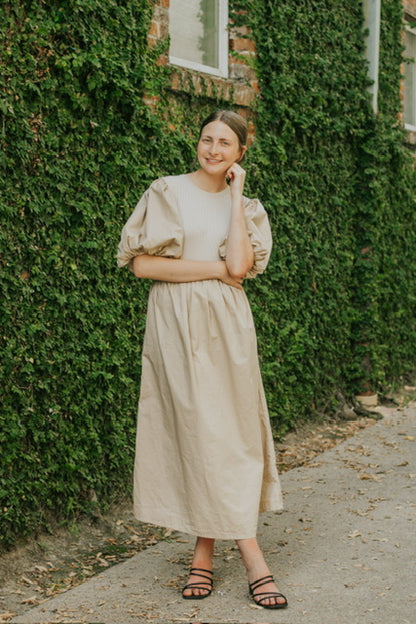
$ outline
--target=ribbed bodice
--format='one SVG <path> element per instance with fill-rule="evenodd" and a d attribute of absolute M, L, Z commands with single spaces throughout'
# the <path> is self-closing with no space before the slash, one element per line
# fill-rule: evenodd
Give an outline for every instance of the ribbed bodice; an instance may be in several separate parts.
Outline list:
<path fill-rule="evenodd" d="M 184 245 L 182 259 L 212 261 L 219 260 L 219 247 L 228 234 L 231 208 L 231 199 L 229 187 L 218 193 L 212 193 L 202 190 L 193 183 L 187 174 L 182 175 L 165 177 L 167 184 L 174 190 L 178 203 L 184 230 Z"/>

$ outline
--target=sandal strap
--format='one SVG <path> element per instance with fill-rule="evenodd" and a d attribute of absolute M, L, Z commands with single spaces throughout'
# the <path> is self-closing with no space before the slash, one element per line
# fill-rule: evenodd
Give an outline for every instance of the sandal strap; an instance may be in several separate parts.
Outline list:
<path fill-rule="evenodd" d="M 205 569 L 197 568 L 191 568 L 190 571 L 191 575 L 194 571 L 200 571 L 208 573 L 212 575 L 214 571 Z"/>
<path fill-rule="evenodd" d="M 202 596 L 193 596 L 194 598 L 200 598 L 209 596 L 212 592 L 213 586 L 213 580 L 212 576 L 206 576 L 205 574 L 201 574 L 198 572 L 205 572 L 212 575 L 214 573 L 210 570 L 198 568 L 190 568 L 190 576 L 194 576 L 207 580 L 199 581 L 187 584 L 182 590 L 182 594 L 186 589 L 197 589 L 201 590 L 206 593 Z"/>
<path fill-rule="evenodd" d="M 249 589 L 251 594 L 253 594 L 255 590 L 266 584 L 271 583 L 269 582 L 274 582 L 274 578 L 272 575 L 268 575 L 259 579 L 258 579 L 249 585 Z"/>
<path fill-rule="evenodd" d="M 200 571 L 210 573 L 212 576 L 213 572 L 208 570 L 197 568 L 191 568 L 190 571 L 190 575 L 193 576 L 206 579 L 206 581 L 203 581 L 199 582 L 199 584 L 203 585 L 207 585 L 209 584 L 212 588 L 213 584 L 213 580 L 212 577 L 209 577 L 203 574 L 200 574 L 196 571 Z M 198 585 L 198 582 L 197 584 L 193 583 L 192 585 Z"/>
<path fill-rule="evenodd" d="M 212 585 L 209 586 L 211 587 L 203 587 L 203 585 L 208 585 L 208 583 L 200 582 L 202 583 L 191 583 L 184 586 L 182 592 L 183 590 L 191 588 L 200 589 L 204 591 L 207 591 L 211 593 L 212 589 Z"/>
<path fill-rule="evenodd" d="M 287 604 L 287 600 L 285 596 L 281 593 L 277 592 L 262 592 L 264 593 L 253 594 L 253 598 L 256 603 L 260 605 L 261 605 L 263 601 L 267 600 L 270 598 L 275 598 L 280 597 L 284 599 L 285 603 L 276 603 L 282 605 Z M 258 598 L 259 596 L 263 596 L 262 598 Z"/>

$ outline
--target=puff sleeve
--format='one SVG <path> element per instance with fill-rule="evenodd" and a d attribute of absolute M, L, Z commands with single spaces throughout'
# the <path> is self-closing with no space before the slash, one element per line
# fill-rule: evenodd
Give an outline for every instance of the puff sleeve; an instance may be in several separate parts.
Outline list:
<path fill-rule="evenodd" d="M 122 230 L 117 256 L 117 263 L 119 267 L 128 266 L 132 271 L 132 261 L 135 256 L 145 254 L 176 258 L 181 258 L 183 247 L 183 229 L 175 197 L 164 179 L 161 178 L 153 182 L 143 195 Z"/>
<path fill-rule="evenodd" d="M 244 206 L 247 229 L 254 253 L 254 260 L 253 265 L 247 274 L 245 278 L 254 278 L 258 274 L 263 273 L 267 266 L 272 248 L 272 236 L 269 222 L 267 214 L 264 208 L 258 199 L 249 199 L 244 196 Z M 219 247 L 219 253 L 222 260 L 226 259 L 226 238 Z"/>

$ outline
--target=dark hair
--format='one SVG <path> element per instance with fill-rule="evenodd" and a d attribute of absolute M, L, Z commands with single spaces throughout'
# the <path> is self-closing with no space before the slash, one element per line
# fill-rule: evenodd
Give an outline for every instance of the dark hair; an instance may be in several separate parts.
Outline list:
<path fill-rule="evenodd" d="M 247 145 L 248 130 L 246 122 L 244 118 L 236 112 L 229 110 L 217 110 L 212 113 L 206 118 L 202 122 L 198 139 L 199 141 L 203 130 L 208 124 L 214 121 L 220 121 L 226 124 L 237 136 L 240 149 Z M 244 156 L 243 155 L 239 162 L 243 162 Z"/>

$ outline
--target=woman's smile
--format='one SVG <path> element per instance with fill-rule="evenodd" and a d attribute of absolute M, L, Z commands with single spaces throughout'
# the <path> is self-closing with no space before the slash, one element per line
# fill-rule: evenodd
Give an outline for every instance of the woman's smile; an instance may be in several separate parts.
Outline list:
<path fill-rule="evenodd" d="M 212 163 L 216 164 L 222 162 L 221 160 L 217 159 L 210 158 L 206 158 L 206 160 L 208 163 Z"/>

